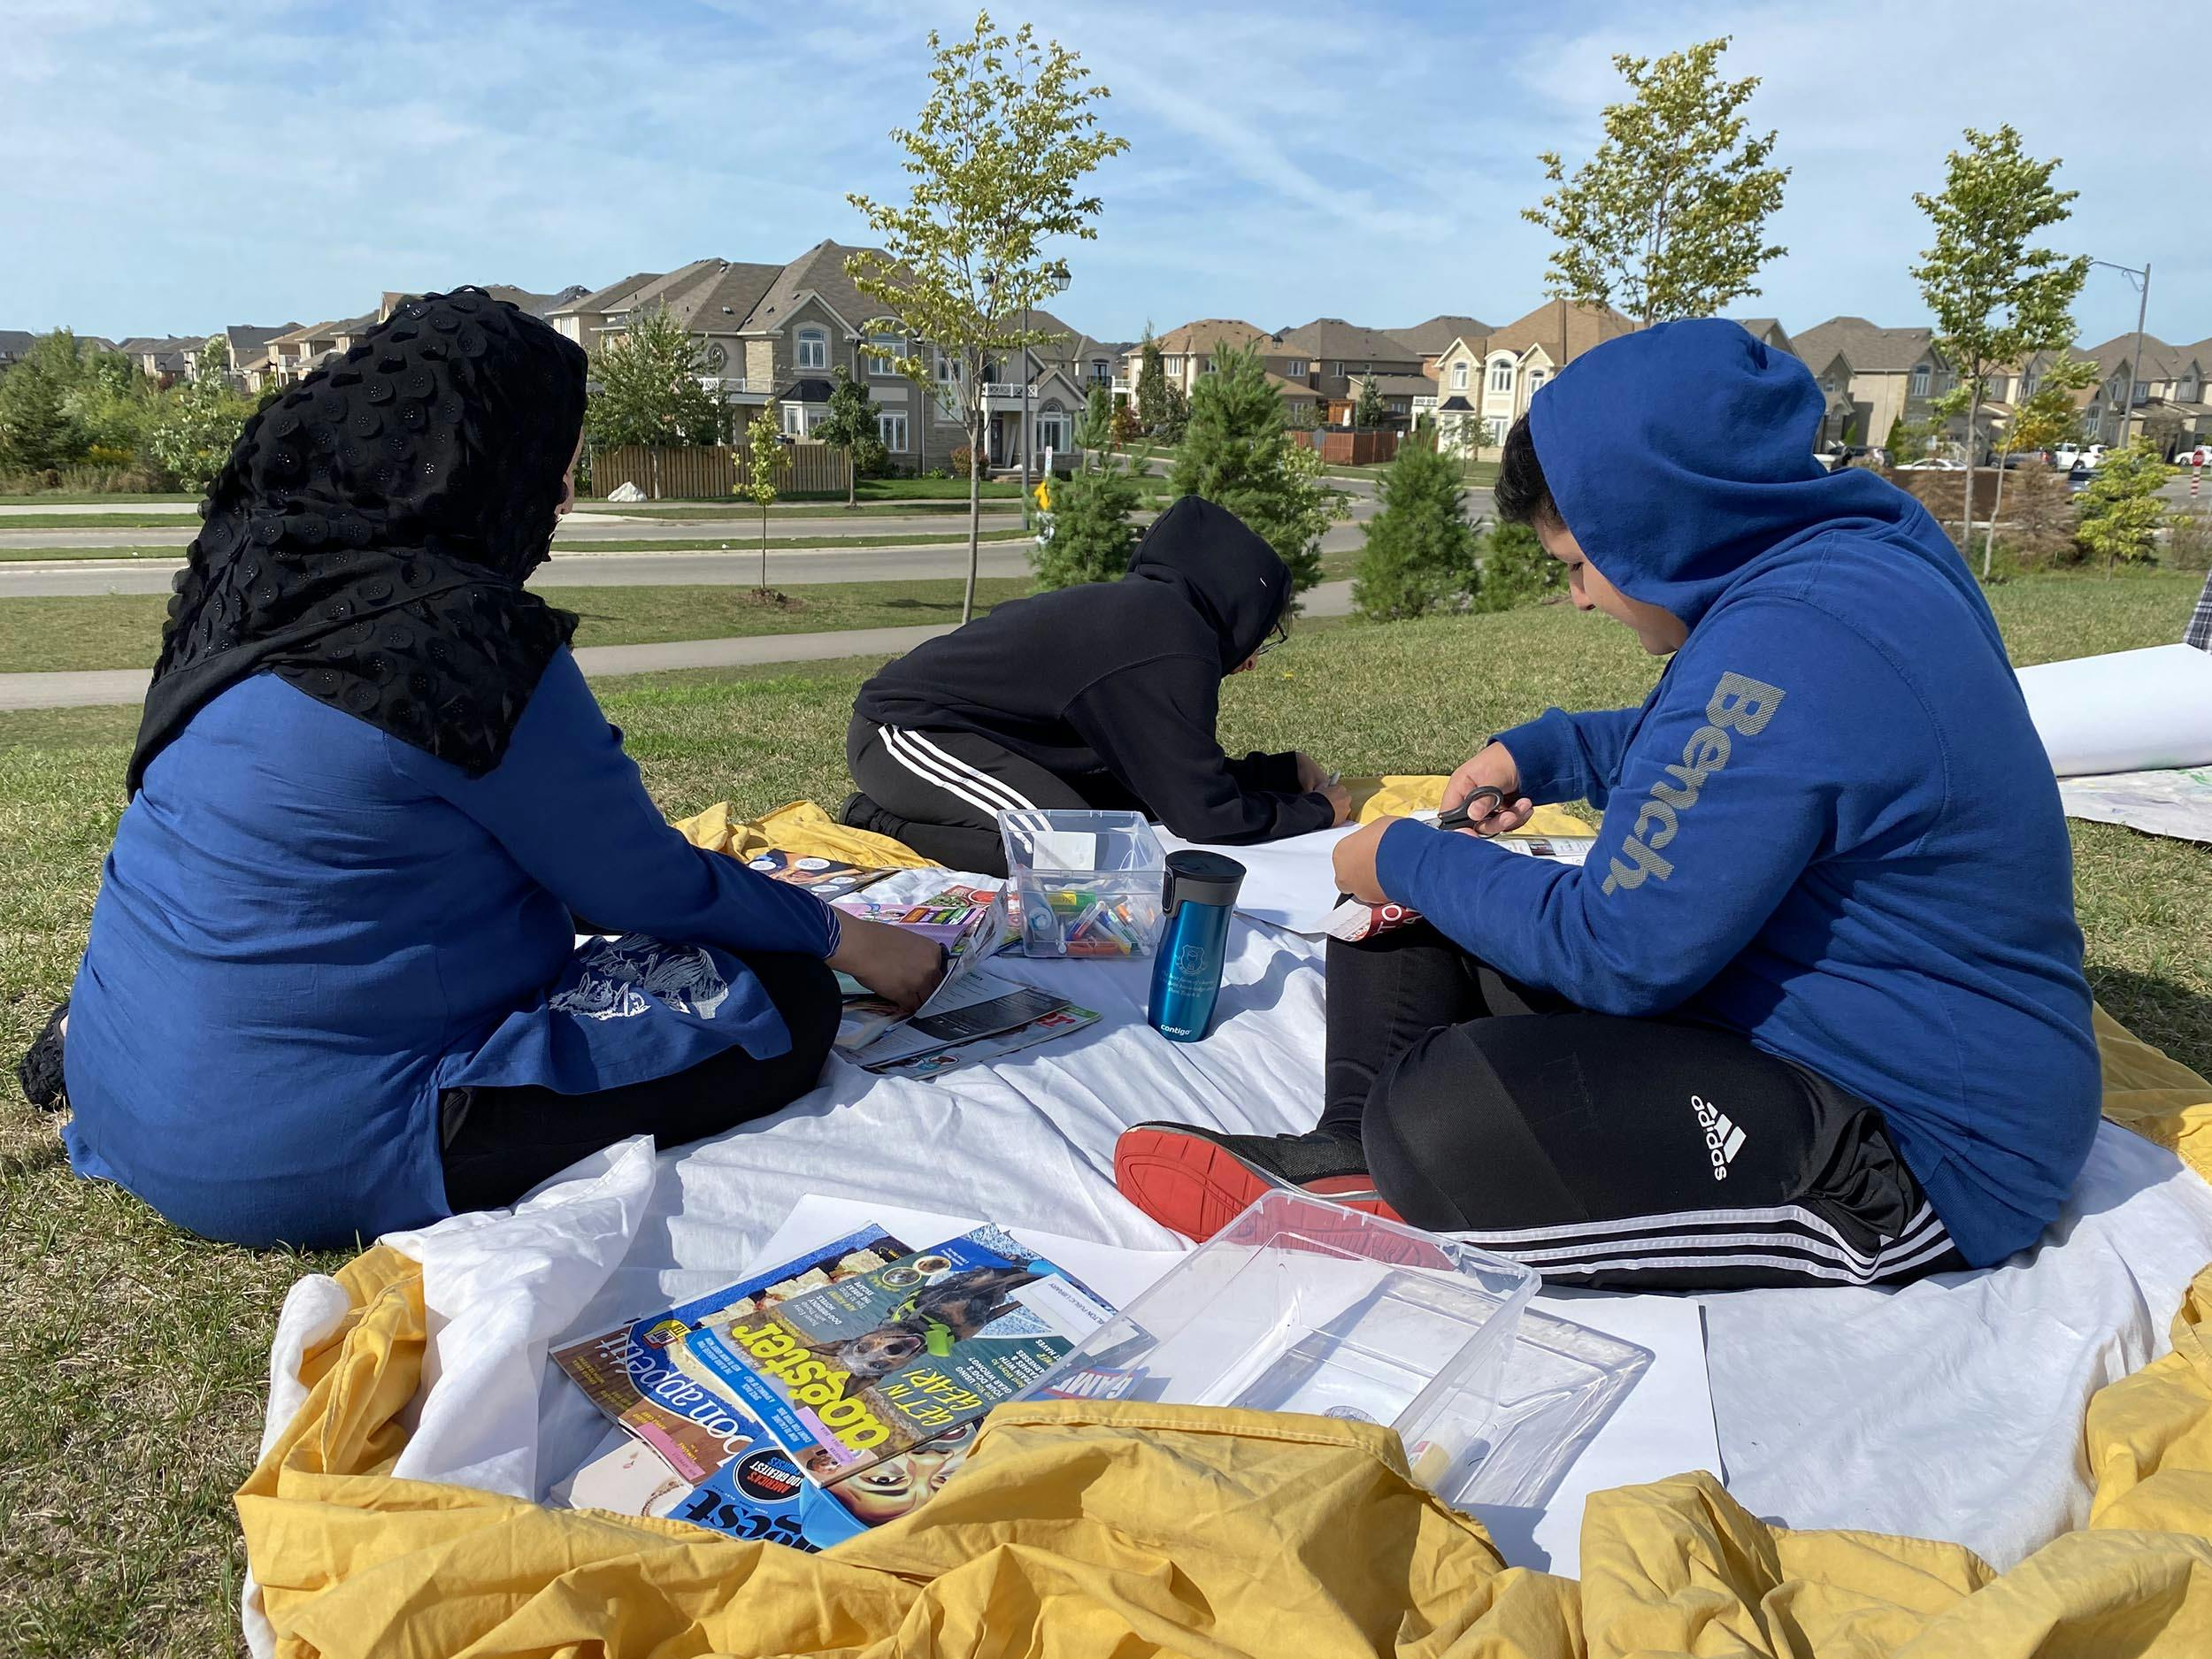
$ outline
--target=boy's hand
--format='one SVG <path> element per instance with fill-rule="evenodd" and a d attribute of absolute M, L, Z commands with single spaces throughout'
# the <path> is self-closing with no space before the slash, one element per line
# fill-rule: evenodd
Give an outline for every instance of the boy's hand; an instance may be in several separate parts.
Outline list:
<path fill-rule="evenodd" d="M 1301 792 L 1321 794 L 1330 801 L 1333 810 L 1332 826 L 1342 826 L 1351 815 L 1351 799 L 1348 789 L 1309 755 L 1302 751 L 1294 755 Z"/>
<path fill-rule="evenodd" d="M 873 992 L 895 1004 L 902 1014 L 912 1014 L 936 987 L 946 972 L 946 953 L 935 941 L 902 928 L 846 915 L 841 918 L 840 949 L 826 960 L 831 969 L 845 972 Z"/>
<path fill-rule="evenodd" d="M 1493 741 L 1453 772 L 1443 790 L 1441 806 L 1446 811 L 1456 806 L 1479 787 L 1487 787 L 1500 790 L 1503 800 L 1485 815 L 1471 821 L 1463 832 L 1486 838 L 1517 830 L 1533 814 L 1533 803 L 1521 795 L 1517 764 L 1504 746 Z"/>
<path fill-rule="evenodd" d="M 1299 791 L 1303 792 L 1323 792 L 1327 787 L 1333 775 L 1310 755 L 1300 750 L 1293 756 L 1296 769 Z"/>
<path fill-rule="evenodd" d="M 1385 902 L 1386 895 L 1381 888 L 1376 865 L 1380 840 L 1398 818 L 1384 818 L 1368 823 L 1338 842 L 1333 851 L 1333 872 L 1339 890 L 1362 902 L 1375 904 Z"/>

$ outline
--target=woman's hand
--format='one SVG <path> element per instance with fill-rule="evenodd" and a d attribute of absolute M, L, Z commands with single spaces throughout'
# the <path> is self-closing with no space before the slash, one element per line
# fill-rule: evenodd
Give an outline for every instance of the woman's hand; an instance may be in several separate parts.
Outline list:
<path fill-rule="evenodd" d="M 1368 823 L 1338 842 L 1333 850 L 1333 872 L 1339 890 L 1353 898 L 1370 904 L 1383 903 L 1387 896 L 1381 888 L 1376 865 L 1381 838 L 1399 818 L 1383 818 Z"/>
<path fill-rule="evenodd" d="M 946 969 L 945 951 L 935 941 L 893 926 L 843 915 L 840 947 L 826 961 L 832 969 L 849 974 L 872 991 L 895 1004 L 902 1014 L 911 1014 L 942 980 Z"/>
<path fill-rule="evenodd" d="M 1300 792 L 1322 794 L 1332 803 L 1333 826 L 1340 826 L 1349 819 L 1351 810 L 1351 798 L 1348 789 L 1308 754 L 1301 751 L 1294 754 Z"/>
<path fill-rule="evenodd" d="M 1442 792 L 1442 808 L 1449 811 L 1479 788 L 1497 788 L 1502 797 L 1499 803 L 1471 820 L 1463 833 L 1487 838 L 1518 829 L 1533 814 L 1533 803 L 1521 795 L 1517 764 L 1503 745 L 1493 741 L 1454 772 Z"/>

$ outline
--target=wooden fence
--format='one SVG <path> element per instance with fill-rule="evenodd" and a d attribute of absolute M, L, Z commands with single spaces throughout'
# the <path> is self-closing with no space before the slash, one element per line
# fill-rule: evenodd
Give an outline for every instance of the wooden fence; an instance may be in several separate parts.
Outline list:
<path fill-rule="evenodd" d="M 1325 464 L 1362 465 L 1389 462 L 1395 456 L 1400 435 L 1393 430 L 1322 428 L 1315 430 L 1291 430 L 1293 440 L 1318 449 Z"/>
<path fill-rule="evenodd" d="M 749 451 L 748 446 L 716 445 L 674 448 L 625 446 L 595 449 L 591 460 L 591 493 L 603 499 L 625 482 L 634 482 L 650 499 L 701 500 L 730 498 L 747 478 Z M 779 449 L 776 484 L 785 494 L 832 493 L 841 495 L 848 488 L 849 460 L 846 451 L 824 443 L 801 441 Z"/>

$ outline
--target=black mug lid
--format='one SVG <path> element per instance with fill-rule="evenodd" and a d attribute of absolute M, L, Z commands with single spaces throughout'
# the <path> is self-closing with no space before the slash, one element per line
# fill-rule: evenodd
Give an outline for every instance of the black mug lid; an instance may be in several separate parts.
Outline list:
<path fill-rule="evenodd" d="M 1198 849 L 1180 849 L 1166 855 L 1163 901 L 1170 913 L 1184 902 L 1233 907 L 1247 872 L 1245 865 L 1223 855 Z"/>

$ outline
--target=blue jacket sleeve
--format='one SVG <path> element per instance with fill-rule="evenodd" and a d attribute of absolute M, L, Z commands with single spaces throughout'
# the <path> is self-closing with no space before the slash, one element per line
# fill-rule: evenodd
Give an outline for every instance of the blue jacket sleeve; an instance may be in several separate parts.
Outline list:
<path fill-rule="evenodd" d="M 1602 808 L 1618 776 L 1621 762 L 1645 709 L 1640 708 L 1571 713 L 1553 707 L 1536 719 L 1497 734 L 1494 740 L 1505 747 L 1515 761 L 1523 795 L 1537 804 L 1586 799 Z"/>
<path fill-rule="evenodd" d="M 1926 728 L 1904 683 L 1856 634 L 1798 606 L 1738 606 L 1686 646 L 1620 761 L 1613 804 L 1585 867 L 1565 866 L 1511 853 L 1482 841 L 1404 819 L 1384 834 L 1377 870 L 1385 895 L 1423 912 L 1455 942 L 1511 977 L 1549 989 L 1593 1011 L 1649 1016 L 1690 998 L 1741 952 L 1826 848 L 1833 847 L 1840 803 L 1848 795 L 1855 815 L 1897 791 L 1897 778 L 1940 777 L 1940 755 L 1896 752 Z M 1888 744 L 1866 742 L 1868 731 L 1884 733 Z"/>
<path fill-rule="evenodd" d="M 395 762 L 490 832 L 525 872 L 579 914 L 601 927 L 738 951 L 827 956 L 837 949 L 837 913 L 809 894 L 752 871 L 739 860 L 692 845 L 661 815 L 569 652 L 565 649 L 547 665 L 498 767 L 479 779 L 394 740 Z"/>

